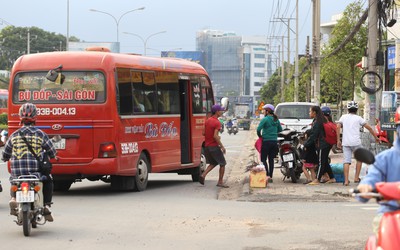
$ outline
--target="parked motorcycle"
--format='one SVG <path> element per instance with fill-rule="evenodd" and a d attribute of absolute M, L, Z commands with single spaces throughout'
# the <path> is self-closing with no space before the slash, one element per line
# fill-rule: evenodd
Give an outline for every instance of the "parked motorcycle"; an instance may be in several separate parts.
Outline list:
<path fill-rule="evenodd" d="M 229 135 L 233 133 L 235 136 L 237 132 L 238 134 L 238 127 L 235 125 L 234 125 L 230 127 L 227 127 L 227 131 Z"/>
<path fill-rule="evenodd" d="M 291 178 L 292 183 L 296 183 L 300 176 L 302 172 L 302 163 L 300 159 L 299 144 L 300 139 L 304 134 L 293 129 L 286 129 L 278 134 L 279 154 L 281 162 L 281 172 L 284 176 L 284 180 L 287 178 Z"/>
<path fill-rule="evenodd" d="M 381 220 L 378 231 L 378 235 L 373 235 L 369 237 L 366 243 L 365 249 L 369 250 L 382 249 L 389 250 L 400 249 L 400 210 L 396 210 L 398 211 L 384 213 Z M 400 182 L 379 182 L 381 183 L 376 183 L 375 188 L 372 193 L 363 193 L 362 195 L 369 196 L 375 198 L 378 203 L 385 203 L 389 201 L 394 200 L 400 203 Z M 368 164 L 372 164 L 375 161 L 374 156 L 371 152 L 364 148 L 360 148 L 355 151 L 354 155 L 357 160 Z M 357 189 L 353 189 L 349 191 L 355 196 L 362 196 Z"/>
<path fill-rule="evenodd" d="M 12 180 L 11 191 L 16 193 L 16 198 L 17 206 L 13 212 L 13 214 L 17 216 L 16 224 L 23 227 L 23 232 L 25 236 L 29 236 L 31 232 L 31 228 L 35 228 L 39 225 L 44 225 L 46 222 L 44 215 L 44 210 L 42 188 L 42 183 L 37 176 L 33 175 L 22 175 L 17 178 Z"/>

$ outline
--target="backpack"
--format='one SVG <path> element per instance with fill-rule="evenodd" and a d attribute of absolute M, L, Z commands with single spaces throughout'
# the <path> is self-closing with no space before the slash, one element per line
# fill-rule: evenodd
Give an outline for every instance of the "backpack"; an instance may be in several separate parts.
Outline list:
<path fill-rule="evenodd" d="M 337 137 L 336 124 L 332 122 L 326 122 L 328 123 L 323 123 L 324 130 L 325 134 L 325 137 L 324 138 L 326 142 L 332 146 L 333 145 L 337 144 Z"/>

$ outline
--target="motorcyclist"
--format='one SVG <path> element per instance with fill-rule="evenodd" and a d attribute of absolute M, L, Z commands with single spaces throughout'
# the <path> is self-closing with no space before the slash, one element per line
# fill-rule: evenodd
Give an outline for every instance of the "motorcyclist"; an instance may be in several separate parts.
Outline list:
<path fill-rule="evenodd" d="M 56 149 L 46 133 L 34 126 L 37 118 L 37 109 L 35 105 L 31 103 L 24 103 L 19 110 L 20 121 L 23 126 L 12 134 L 6 142 L 2 157 L 3 162 L 10 160 L 11 173 L 10 180 L 17 178 L 22 175 L 36 175 L 43 183 L 44 216 L 47 221 L 54 221 L 49 207 L 52 203 L 53 182 L 51 176 L 44 176 L 39 169 L 39 163 L 29 150 L 27 144 L 22 138 L 25 137 L 27 142 L 29 143 L 37 155 L 41 158 L 45 149 L 51 159 L 56 157 Z M 15 199 L 15 192 L 11 192 L 11 199 L 9 203 L 11 216 L 16 214 L 17 203 Z"/>
<path fill-rule="evenodd" d="M 368 170 L 368 174 L 364 177 L 360 183 L 357 188 L 361 193 L 366 193 L 371 192 L 374 188 L 376 183 L 381 182 L 400 182 L 400 164 L 399 160 L 400 154 L 400 107 L 396 109 L 395 118 L 395 122 L 396 126 L 397 138 L 395 142 L 393 147 L 387 150 L 383 151 L 376 156 L 375 162 Z M 373 228 L 375 233 L 378 233 L 379 224 L 382 217 L 383 213 L 398 210 L 400 209 L 400 204 L 395 201 L 390 201 L 386 203 L 381 203 L 373 222 Z M 371 197 L 366 195 L 357 198 L 363 202 L 367 202 Z"/>
<path fill-rule="evenodd" d="M 232 128 L 233 124 L 232 120 L 230 119 L 229 119 L 226 125 L 227 128 Z"/>

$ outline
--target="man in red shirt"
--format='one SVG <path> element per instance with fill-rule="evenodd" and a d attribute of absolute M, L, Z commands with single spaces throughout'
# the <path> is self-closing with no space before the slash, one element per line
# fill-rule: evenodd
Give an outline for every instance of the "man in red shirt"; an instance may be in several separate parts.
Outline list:
<path fill-rule="evenodd" d="M 219 105 L 213 105 L 211 110 L 212 112 L 212 116 L 206 120 L 204 129 L 203 134 L 205 137 L 205 155 L 207 163 L 209 164 L 207 168 L 204 172 L 200 177 L 199 182 L 204 186 L 204 181 L 206 176 L 215 166 L 220 165 L 219 175 L 219 179 L 217 185 L 219 187 L 228 188 L 228 186 L 223 183 L 223 178 L 225 170 L 226 161 L 224 155 L 226 151 L 220 139 L 219 132 L 221 128 L 221 124 L 218 118 L 224 113 L 225 109 Z"/>

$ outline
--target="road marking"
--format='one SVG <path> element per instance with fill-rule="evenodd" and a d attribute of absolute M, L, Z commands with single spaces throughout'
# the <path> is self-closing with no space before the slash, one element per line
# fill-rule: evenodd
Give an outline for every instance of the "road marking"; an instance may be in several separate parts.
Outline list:
<path fill-rule="evenodd" d="M 347 204 L 343 206 L 350 207 L 379 207 L 379 205 L 377 204 L 366 204 L 361 203 L 357 204 Z"/>
<path fill-rule="evenodd" d="M 370 204 L 361 203 L 357 204 L 347 204 L 342 206 L 350 207 L 354 207 L 359 208 L 363 210 L 376 210 L 380 207 L 379 206 L 378 204 Z"/>

